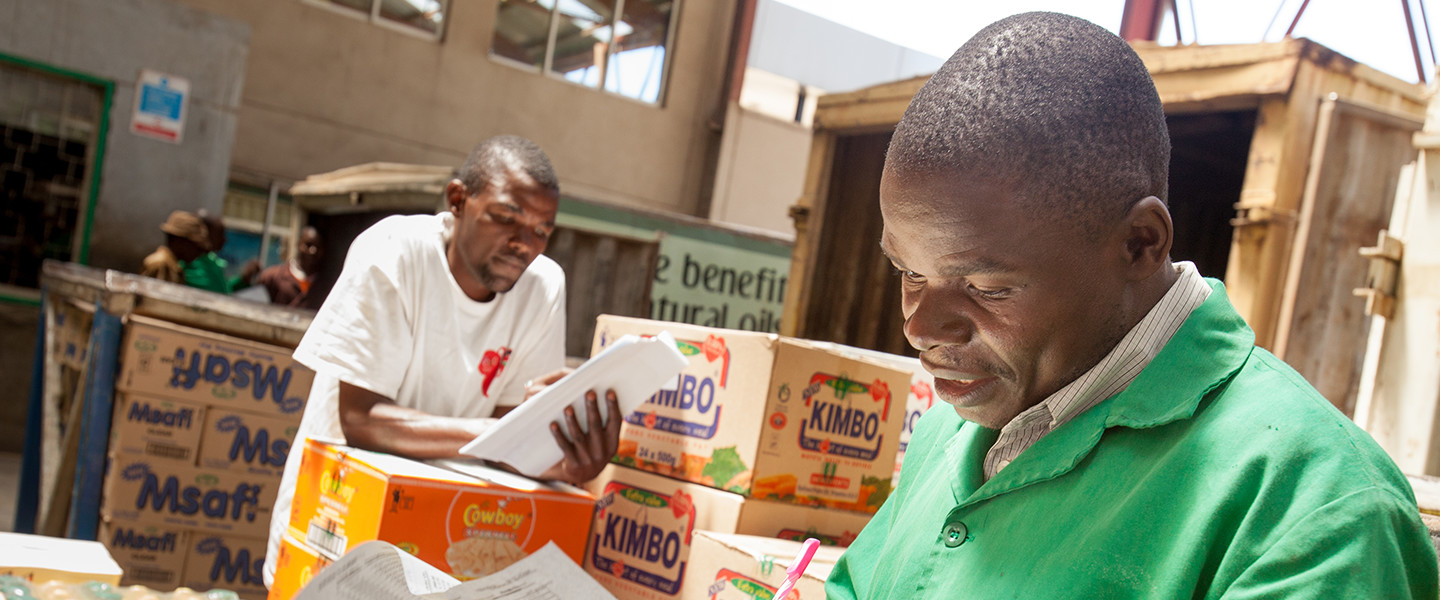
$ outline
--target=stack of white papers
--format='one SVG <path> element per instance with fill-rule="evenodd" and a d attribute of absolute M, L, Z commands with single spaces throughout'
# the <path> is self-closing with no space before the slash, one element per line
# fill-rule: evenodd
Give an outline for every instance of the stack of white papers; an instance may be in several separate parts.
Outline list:
<path fill-rule="evenodd" d="M 550 422 L 560 421 L 563 427 L 563 408 L 572 406 L 582 427 L 587 423 L 584 395 L 589 390 L 596 390 L 602 418 L 608 423 L 610 418 L 621 418 L 635 410 L 654 393 L 674 384 L 677 375 L 690 362 L 677 348 L 674 338 L 666 331 L 656 336 L 643 338 L 632 335 L 624 336 L 565 377 L 531 397 L 461 449 L 465 455 L 507 464 L 526 476 L 538 477 L 546 470 L 562 460 L 563 454 L 549 429 Z M 611 389 L 615 390 L 622 415 L 608 415 L 604 394 Z"/>
<path fill-rule="evenodd" d="M 482 578 L 462 583 L 438 569 L 386 542 L 374 541 L 359 545 L 319 573 L 295 596 L 295 600 L 349 600 L 357 598 L 377 600 L 558 600 L 562 598 L 582 600 L 615 600 L 613 596 L 571 560 L 552 542 L 525 558 L 498 572 Z"/>

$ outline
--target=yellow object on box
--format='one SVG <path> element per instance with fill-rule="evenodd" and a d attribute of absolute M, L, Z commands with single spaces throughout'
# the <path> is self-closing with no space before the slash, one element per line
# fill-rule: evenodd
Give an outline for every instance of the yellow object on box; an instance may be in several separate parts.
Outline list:
<path fill-rule="evenodd" d="M 180 401 L 156 398 L 133 394 L 118 394 L 111 432 L 111 454 L 129 454 L 177 464 L 194 465 L 200 444 L 206 410 L 204 406 Z"/>
<path fill-rule="evenodd" d="M 34 582 L 55 581 L 69 583 L 83 583 L 94 581 L 119 585 L 122 570 L 103 545 L 98 542 L 66 539 L 43 536 L 0 532 L 0 575 L 10 575 Z"/>
<path fill-rule="evenodd" d="M 323 556 L 334 560 L 358 544 L 373 540 L 387 541 L 460 580 L 482 577 L 507 566 L 552 541 L 578 564 L 583 556 L 594 498 L 579 488 L 561 484 L 545 484 L 499 470 L 475 467 L 468 470 L 473 476 L 399 457 L 306 440 L 289 525 L 290 533 Z"/>
<path fill-rule="evenodd" d="M 311 579 L 332 562 L 293 537 L 288 531 L 282 536 L 281 543 L 276 560 L 276 569 L 267 599 L 272 600 L 291 600 Z"/>
<path fill-rule="evenodd" d="M 267 596 L 262 574 L 268 539 L 227 536 L 197 532 L 190 537 L 188 556 L 180 585 L 197 590 L 223 589 L 233 591 L 244 600 L 259 600 Z"/>
<path fill-rule="evenodd" d="M 99 532 L 100 539 L 123 570 L 120 585 L 141 585 L 155 589 L 171 589 L 179 585 L 189 549 L 190 532 L 179 528 L 143 524 L 113 523 L 109 521 L 102 523 Z"/>
<path fill-rule="evenodd" d="M 590 527 L 591 539 L 583 567 L 610 592 L 621 600 L 659 600 L 677 598 L 692 555 L 693 535 L 700 529 L 731 531 L 737 524 L 745 499 L 740 495 L 610 464 L 594 484 L 602 491 L 595 505 L 594 520 Z"/>
<path fill-rule="evenodd" d="M 143 456 L 116 454 L 111 459 L 106 477 L 103 516 L 113 523 L 145 523 L 226 534 L 256 537 L 266 537 L 278 484 L 278 477 L 259 476 L 223 469 L 207 469 L 157 462 Z"/>
<path fill-rule="evenodd" d="M 869 512 L 876 511 L 890 491 L 911 374 L 880 363 L 799 340 L 763 333 L 729 330 L 605 315 L 598 320 L 592 354 L 626 334 L 652 335 L 669 330 L 691 362 L 678 379 L 676 389 L 659 391 L 626 418 L 616 463 L 759 498 Z"/>
<path fill-rule="evenodd" d="M 681 600 L 755 600 L 772 598 L 784 580 L 788 569 L 803 546 L 800 542 L 753 536 L 701 531 L 695 535 L 690 566 L 685 575 Z M 825 580 L 843 553 L 842 548 L 821 546 L 786 600 L 823 600 Z"/>
<path fill-rule="evenodd" d="M 116 388 L 123 391 L 280 416 L 300 417 L 315 374 L 294 360 L 290 349 L 250 341 L 137 316 L 128 318 L 120 371 L 116 379 Z"/>
<path fill-rule="evenodd" d="M 203 439 L 200 444 L 198 463 L 201 468 L 230 469 L 260 475 L 280 476 L 298 431 L 299 423 L 295 418 L 279 418 L 216 407 L 210 409 L 206 416 Z"/>

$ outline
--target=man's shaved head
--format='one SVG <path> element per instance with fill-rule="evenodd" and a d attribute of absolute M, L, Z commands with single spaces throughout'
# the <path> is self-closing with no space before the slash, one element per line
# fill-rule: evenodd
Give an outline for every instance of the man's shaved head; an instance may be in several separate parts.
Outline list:
<path fill-rule="evenodd" d="M 986 176 L 998 183 L 1009 183 L 1042 219 L 1064 218 L 1090 229 L 1107 218 L 1117 218 L 1146 195 L 1166 200 L 1170 143 L 1161 102 L 1146 67 L 1127 43 L 1105 29 L 1079 18 L 1053 13 L 1032 12 L 1008 17 L 985 28 L 963 45 L 915 96 L 898 125 L 888 151 L 885 169 L 895 176 Z"/>
<path fill-rule="evenodd" d="M 483 191 L 487 185 L 498 182 L 500 177 L 512 171 L 526 174 L 543 188 L 558 192 L 559 186 L 557 177 L 548 157 L 538 145 L 522 137 L 511 135 L 501 135 L 484 140 L 474 148 L 461 168 L 458 177 L 471 194 Z"/>

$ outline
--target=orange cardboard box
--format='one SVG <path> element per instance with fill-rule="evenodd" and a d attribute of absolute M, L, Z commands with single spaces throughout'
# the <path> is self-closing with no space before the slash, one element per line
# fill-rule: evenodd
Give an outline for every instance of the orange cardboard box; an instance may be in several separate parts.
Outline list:
<path fill-rule="evenodd" d="M 595 506 L 590 542 L 583 566 L 595 579 L 620 600 L 668 600 L 678 598 L 692 554 L 695 533 L 699 530 L 734 531 L 745 501 L 740 495 L 611 464 L 594 483 L 602 492 Z"/>
<path fill-rule="evenodd" d="M 204 434 L 199 443 L 198 464 L 204 468 L 231 469 L 258 475 L 281 476 L 300 424 L 293 418 L 279 418 L 232 410 L 222 407 L 212 407 L 205 417 Z"/>
<path fill-rule="evenodd" d="M 290 600 L 316 575 L 331 562 L 287 533 L 283 535 L 276 560 L 276 570 L 268 596 L 268 600 Z"/>
<path fill-rule="evenodd" d="M 909 388 L 910 374 L 862 357 L 803 341 L 766 334 L 605 315 L 598 319 L 592 354 L 625 334 L 651 335 L 669 330 L 692 363 L 681 374 L 674 391 L 659 391 L 626 418 L 616 463 L 754 497 L 873 513 L 889 494 L 905 409 L 900 394 Z"/>
<path fill-rule="evenodd" d="M 388 541 L 461 580 L 476 578 L 498 571 L 552 541 L 578 564 L 583 555 L 595 498 L 578 488 L 561 484 L 546 484 L 494 469 L 467 466 L 465 474 L 408 459 L 310 440 L 306 441 L 289 526 L 291 534 L 332 561 L 360 543 L 372 540 Z"/>
<path fill-rule="evenodd" d="M 142 317 L 128 317 L 120 371 L 116 378 L 116 388 L 124 391 L 299 419 L 314 377 L 314 372 L 293 360 L 291 349 L 246 340 Z"/>
<path fill-rule="evenodd" d="M 189 547 L 189 531 L 174 527 L 106 521 L 100 527 L 99 538 L 123 570 L 120 585 L 141 585 L 158 590 L 169 590 L 179 586 Z"/>
<path fill-rule="evenodd" d="M 180 585 L 199 591 L 218 589 L 234 591 L 243 600 L 260 600 L 268 595 L 262 577 L 265 554 L 267 549 L 267 539 L 216 535 L 202 532 L 193 532 L 187 550 L 188 555 Z"/>
<path fill-rule="evenodd" d="M 111 433 L 110 450 L 112 454 L 128 454 L 148 457 L 160 462 L 193 466 L 200 446 L 206 410 L 204 406 L 190 403 L 131 394 L 117 394 Z"/>

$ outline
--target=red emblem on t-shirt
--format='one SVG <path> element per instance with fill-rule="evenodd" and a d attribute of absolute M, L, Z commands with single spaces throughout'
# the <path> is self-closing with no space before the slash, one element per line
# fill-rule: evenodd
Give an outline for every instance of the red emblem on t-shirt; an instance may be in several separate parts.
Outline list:
<path fill-rule="evenodd" d="M 511 349 L 502 346 L 497 350 L 486 350 L 478 366 L 478 370 L 484 377 L 482 385 L 482 392 L 488 399 L 488 390 L 494 380 L 504 369 L 512 353 Z"/>

